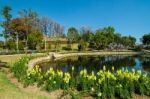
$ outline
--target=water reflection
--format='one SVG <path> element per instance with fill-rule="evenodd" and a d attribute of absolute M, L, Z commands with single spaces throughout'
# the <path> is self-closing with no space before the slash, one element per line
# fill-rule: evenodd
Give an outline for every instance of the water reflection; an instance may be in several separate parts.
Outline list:
<path fill-rule="evenodd" d="M 144 57 L 141 58 L 142 64 L 143 69 L 147 72 L 150 72 L 150 58 Z"/>
<path fill-rule="evenodd" d="M 75 68 L 75 72 L 77 73 L 82 69 L 86 68 L 88 72 L 91 72 L 92 70 L 96 72 L 101 69 L 102 69 L 104 65 L 105 65 L 108 70 L 111 70 L 112 66 L 114 66 L 115 70 L 120 69 L 123 67 L 127 68 L 128 70 L 132 70 L 130 69 L 135 68 L 137 70 L 142 69 L 140 70 L 145 71 L 149 73 L 150 71 L 150 58 L 146 58 L 137 56 L 81 56 L 77 57 L 71 57 L 56 61 L 43 63 L 41 64 L 39 64 L 42 69 L 42 71 L 46 71 L 51 67 L 52 67 L 56 70 L 58 69 L 63 71 L 65 72 L 70 71 L 72 66 L 76 67 Z"/>

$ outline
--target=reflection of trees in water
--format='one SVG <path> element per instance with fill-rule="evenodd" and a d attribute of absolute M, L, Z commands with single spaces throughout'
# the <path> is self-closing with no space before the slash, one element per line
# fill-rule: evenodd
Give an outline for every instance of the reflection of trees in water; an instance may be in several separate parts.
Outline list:
<path fill-rule="evenodd" d="M 142 62 L 142 66 L 144 70 L 150 72 L 150 57 L 146 57 L 140 56 L 138 57 L 141 62 Z"/>
<path fill-rule="evenodd" d="M 85 58 L 83 62 L 81 63 L 84 68 L 88 68 L 88 70 L 92 70 L 94 69 L 98 70 L 103 68 L 104 65 L 107 66 L 107 69 L 111 69 L 113 65 L 115 68 L 116 69 L 127 66 L 135 66 L 136 63 L 135 62 L 134 58 L 132 57 L 116 56 L 106 56 L 104 57 L 100 57 L 92 58 L 94 57 Z M 80 66 L 82 65 L 77 65 Z"/>
<path fill-rule="evenodd" d="M 117 69 L 118 69 L 122 67 L 131 67 L 136 65 L 135 58 L 139 58 L 137 59 L 142 62 L 142 66 L 144 70 L 150 72 L 150 58 L 145 57 L 141 57 L 137 56 L 139 57 L 127 56 L 82 56 L 78 57 L 73 57 L 73 60 L 72 58 L 68 58 L 61 60 L 50 62 L 40 64 L 41 67 L 43 71 L 45 71 L 49 70 L 50 67 L 52 67 L 56 70 L 70 71 L 72 66 L 76 67 L 75 68 L 75 72 L 77 73 L 82 69 L 86 68 L 90 73 L 92 70 L 97 71 L 100 69 L 102 69 L 104 65 L 107 66 L 106 68 L 111 70 L 112 66 L 114 66 L 116 70 Z"/>
<path fill-rule="evenodd" d="M 93 70 L 97 70 L 102 69 L 104 65 L 107 66 L 107 69 L 111 69 L 112 65 L 113 67 L 114 65 L 115 69 L 127 66 L 135 66 L 135 61 L 133 57 L 116 56 L 112 56 L 98 57 L 94 57 L 90 56 L 92 57 L 87 56 L 89 57 L 85 56 L 81 56 L 83 57 L 78 57 L 78 60 L 74 60 L 68 59 L 64 62 L 57 62 L 54 67 L 55 67 L 56 65 L 57 69 L 65 70 L 65 72 L 67 68 L 67 70 L 71 70 L 71 67 L 74 66 L 75 66 L 75 68 L 76 72 L 77 72 L 84 68 L 88 68 L 86 69 L 90 71 Z M 59 63 L 59 67 L 58 65 Z"/>
<path fill-rule="evenodd" d="M 145 61 L 150 61 L 150 57 L 140 57 L 139 55 L 139 60 L 144 62 Z"/>
<path fill-rule="evenodd" d="M 73 59 L 73 60 L 70 58 L 65 60 L 61 60 L 54 62 L 49 63 L 41 64 L 42 65 L 42 69 L 45 71 L 49 69 L 51 67 L 53 67 L 56 71 L 57 69 L 65 71 L 70 71 L 72 66 L 76 67 L 75 68 L 76 73 L 77 72 L 81 70 L 82 69 L 86 68 L 90 73 L 91 70 L 98 71 L 100 69 L 102 69 L 104 65 L 107 66 L 107 69 L 111 69 L 113 65 L 115 68 L 116 69 L 127 66 L 135 66 L 136 63 L 135 62 L 134 57 L 126 56 L 100 56 L 96 57 L 92 56 L 81 56 L 76 59 Z"/>
<path fill-rule="evenodd" d="M 143 69 L 146 71 L 150 72 L 150 58 L 146 58 L 148 59 L 143 60 L 142 65 Z"/>
<path fill-rule="evenodd" d="M 123 56 L 119 57 L 113 57 L 115 56 L 111 57 L 111 60 L 107 61 L 104 63 L 102 64 L 109 66 L 109 67 L 114 66 L 115 68 L 115 69 L 128 66 L 135 66 L 136 62 L 135 64 L 135 59 L 132 57 L 121 57 Z"/>

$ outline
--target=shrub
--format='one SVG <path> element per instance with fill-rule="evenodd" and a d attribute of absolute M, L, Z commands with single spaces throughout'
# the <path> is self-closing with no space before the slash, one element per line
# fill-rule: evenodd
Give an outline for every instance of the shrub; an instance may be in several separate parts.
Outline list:
<path fill-rule="evenodd" d="M 72 50 L 71 47 L 62 47 L 62 50 L 66 50 L 67 51 Z"/>
<path fill-rule="evenodd" d="M 78 46 L 78 51 L 82 51 L 86 49 L 87 47 L 87 43 L 82 40 L 81 40 Z"/>
<path fill-rule="evenodd" d="M 27 76 L 26 83 L 27 85 L 32 84 L 35 82 L 38 82 L 40 85 L 42 82 L 43 76 L 41 70 L 37 64 L 32 70 L 27 72 Z"/>
<path fill-rule="evenodd" d="M 88 90 L 92 90 L 90 89 L 94 87 L 94 84 L 96 80 L 96 76 L 95 76 L 93 71 L 92 70 L 91 74 L 87 74 L 87 73 L 86 69 L 82 70 L 81 69 L 79 77 L 77 77 L 78 81 L 78 90 L 84 90 L 82 91 Z"/>
<path fill-rule="evenodd" d="M 134 51 L 142 51 L 143 47 L 142 45 L 137 45 L 136 47 L 135 45 Z"/>
<path fill-rule="evenodd" d="M 34 68 L 30 71 L 28 71 L 28 67 L 27 64 L 28 66 L 28 61 L 33 58 L 35 58 L 41 56 L 46 56 L 44 54 L 42 55 L 32 55 L 34 56 L 30 55 L 30 57 L 28 56 L 23 57 L 19 59 L 19 60 L 14 63 L 11 69 L 11 71 L 12 71 L 14 75 L 18 80 L 19 81 L 23 83 L 24 83 L 25 87 L 26 86 L 37 81 L 40 82 L 40 81 L 41 80 L 37 79 L 37 77 L 40 78 L 41 77 L 38 77 L 44 75 L 40 73 L 42 72 L 41 71 L 39 67 L 38 66 L 34 66 L 36 67 Z M 42 75 L 39 75 L 40 74 Z"/>
<path fill-rule="evenodd" d="M 63 72 L 62 71 L 58 71 L 56 72 L 52 69 L 54 68 L 51 68 L 45 73 L 44 78 L 45 79 L 44 88 L 48 91 L 53 91 L 54 90 L 62 87 L 63 80 L 62 76 L 63 78 Z"/>
<path fill-rule="evenodd" d="M 21 81 L 22 81 L 26 78 L 27 74 L 27 68 L 28 70 L 27 64 L 29 60 L 29 57 L 24 57 L 20 59 L 18 60 L 20 61 L 15 62 L 12 68 L 13 74 L 14 72 L 14 76 L 17 77 L 18 80 Z"/>

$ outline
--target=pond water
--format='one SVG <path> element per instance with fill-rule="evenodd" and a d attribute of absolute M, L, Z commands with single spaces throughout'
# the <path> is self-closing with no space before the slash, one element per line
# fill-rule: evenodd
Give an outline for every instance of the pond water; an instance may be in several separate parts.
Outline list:
<path fill-rule="evenodd" d="M 141 70 L 148 73 L 150 76 L 150 57 L 131 56 L 119 55 L 111 55 L 107 56 L 80 56 L 70 57 L 55 61 L 47 62 L 46 62 L 39 64 L 39 65 L 43 72 L 47 71 L 51 67 L 53 67 L 55 71 L 56 70 L 61 70 L 65 72 L 70 72 L 73 65 L 75 68 L 75 73 L 78 74 L 80 70 L 86 68 L 89 73 L 92 71 L 94 71 L 96 72 L 103 68 L 104 64 L 106 67 L 106 69 L 111 70 L 112 66 L 114 66 L 115 70 L 120 69 L 123 67 L 128 69 L 130 71 L 133 67 L 136 70 Z"/>

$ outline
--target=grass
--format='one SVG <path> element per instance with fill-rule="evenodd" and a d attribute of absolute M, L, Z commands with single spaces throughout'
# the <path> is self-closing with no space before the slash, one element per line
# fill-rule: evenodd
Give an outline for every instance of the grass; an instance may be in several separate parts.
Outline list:
<path fill-rule="evenodd" d="M 12 55 L 0 55 L 0 61 L 2 62 L 6 62 L 10 64 L 14 63 L 16 61 L 20 58 L 24 56 L 27 55 L 25 54 L 16 54 Z M 33 53 L 32 55 L 34 56 L 41 56 L 45 54 L 43 53 Z M 29 55 L 30 55 L 32 54 L 26 54 Z"/>
<path fill-rule="evenodd" d="M 21 90 L 16 86 L 10 82 L 7 78 L 6 74 L 4 72 L 0 72 L 0 87 L 1 85 L 0 90 L 0 99 L 49 99 L 46 97 L 42 96 L 35 93 L 27 92 L 23 92 L 25 91 Z"/>
<path fill-rule="evenodd" d="M 11 83 L 9 79 L 8 79 L 6 74 L 7 73 L 0 71 L 0 99 L 48 99 L 48 97 L 44 96 L 42 96 L 38 93 L 27 92 L 23 90 L 22 90 L 15 85 L 16 84 Z M 14 62 L 19 58 L 25 55 L 23 54 L 17 54 L 15 55 L 2 55 L 0 56 L 0 60 L 3 62 L 13 63 Z M 40 54 L 34 54 L 37 55 L 42 55 Z"/>

